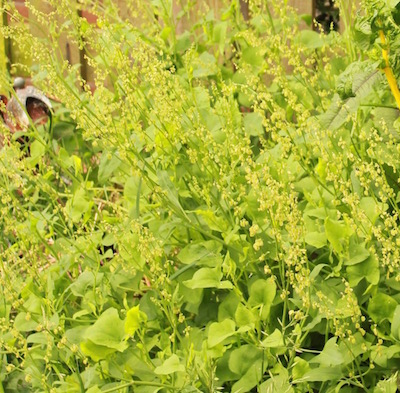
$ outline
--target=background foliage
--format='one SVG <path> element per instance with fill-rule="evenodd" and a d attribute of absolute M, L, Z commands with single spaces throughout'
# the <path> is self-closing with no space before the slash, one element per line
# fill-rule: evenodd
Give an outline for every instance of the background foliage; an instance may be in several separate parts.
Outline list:
<path fill-rule="evenodd" d="M 297 29 L 301 18 L 281 1 L 250 1 L 250 20 L 244 21 L 237 1 L 229 1 L 219 12 L 184 1 L 181 14 L 173 15 L 169 0 L 154 0 L 149 3 L 126 1 L 131 13 L 139 18 L 135 25 L 121 18 L 111 1 L 81 3 L 98 16 L 96 27 L 86 22 L 66 0 L 47 0 L 55 9 L 49 16 L 29 6 L 48 37 L 44 39 L 33 36 L 23 23 L 1 29 L 24 52 L 33 54 L 31 74 L 36 85 L 59 100 L 51 126 L 31 127 L 24 146 L 3 127 L 5 142 L 0 154 L 1 263 L 0 286 L 1 391 L 8 392 L 309 392 L 396 392 L 400 356 L 399 193 L 399 126 L 394 79 L 400 72 L 398 57 L 400 1 L 363 0 L 363 9 L 343 35 L 333 32 L 328 35 Z M 58 60 L 57 38 L 63 33 L 86 50 L 88 62 L 95 76 L 96 89 L 93 93 L 74 66 Z M 176 34 L 177 22 L 192 20 L 185 32 Z M 18 22 L 20 18 L 9 2 L 4 7 Z M 3 78 L 3 88 L 13 93 L 8 81 Z"/>

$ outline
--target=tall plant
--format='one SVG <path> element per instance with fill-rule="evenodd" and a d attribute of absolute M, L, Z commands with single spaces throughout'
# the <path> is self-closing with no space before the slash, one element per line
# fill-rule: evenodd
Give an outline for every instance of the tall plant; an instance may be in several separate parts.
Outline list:
<path fill-rule="evenodd" d="M 50 33 L 47 40 L 33 36 L 9 2 L 4 8 L 17 22 L 1 31 L 22 49 L 35 54 L 31 75 L 36 85 L 60 101 L 53 128 L 34 126 L 27 135 L 29 150 L 22 151 L 15 135 L 2 128 L 8 142 L 0 152 L 1 266 L 1 336 L 3 364 L 0 375 L 3 391 L 98 392 L 213 392 L 217 391 L 248 392 L 323 392 L 396 391 L 399 347 L 398 155 L 397 62 L 397 2 L 363 1 L 364 10 L 342 36 L 335 32 L 325 36 L 311 30 L 299 30 L 299 16 L 283 1 L 249 1 L 249 18 L 243 19 L 239 1 L 222 2 L 218 11 L 203 3 L 180 2 L 180 12 L 171 1 L 125 2 L 134 21 L 125 20 L 112 1 L 78 3 L 98 16 L 96 25 L 90 25 L 67 0 L 46 0 L 55 9 L 49 16 L 27 3 L 37 22 Z M 95 90 L 80 76 L 79 67 L 59 60 L 57 40 L 61 33 L 85 50 L 88 65 L 94 76 Z"/>

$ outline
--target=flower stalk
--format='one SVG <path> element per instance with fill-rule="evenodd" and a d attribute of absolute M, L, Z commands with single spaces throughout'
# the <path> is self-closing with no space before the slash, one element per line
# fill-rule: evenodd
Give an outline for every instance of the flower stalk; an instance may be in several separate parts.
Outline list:
<path fill-rule="evenodd" d="M 383 70 L 385 74 L 392 93 L 396 101 L 398 107 L 400 110 L 400 91 L 398 87 L 397 81 L 390 66 L 389 59 L 389 53 L 387 47 L 387 41 L 384 33 L 382 29 L 379 32 L 380 39 L 383 46 L 382 51 L 382 55 L 385 62 L 385 66 Z"/>

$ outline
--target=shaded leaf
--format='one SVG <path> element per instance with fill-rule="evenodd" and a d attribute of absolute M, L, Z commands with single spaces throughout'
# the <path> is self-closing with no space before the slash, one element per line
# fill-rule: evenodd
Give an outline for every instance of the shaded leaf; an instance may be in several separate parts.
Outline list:
<path fill-rule="evenodd" d="M 380 292 L 373 296 L 370 300 L 368 306 L 368 312 L 371 318 L 377 323 L 379 323 L 386 319 L 392 321 L 396 309 L 398 305 L 397 301 L 390 296 Z"/>
<path fill-rule="evenodd" d="M 333 99 L 332 103 L 326 112 L 320 117 L 320 121 L 321 125 L 325 128 L 333 131 L 339 128 L 348 120 L 349 116 L 356 112 L 360 105 L 360 101 L 356 98 L 350 98 L 343 102 L 337 94 L 336 94 Z"/>
<path fill-rule="evenodd" d="M 100 183 L 105 183 L 111 176 L 119 167 L 121 164 L 121 160 L 116 154 L 106 150 L 102 154 L 100 160 L 98 175 L 98 179 Z"/>
<path fill-rule="evenodd" d="M 391 327 L 391 333 L 395 339 L 399 340 L 400 338 L 400 305 L 397 305 L 394 311 L 393 316 Z"/>

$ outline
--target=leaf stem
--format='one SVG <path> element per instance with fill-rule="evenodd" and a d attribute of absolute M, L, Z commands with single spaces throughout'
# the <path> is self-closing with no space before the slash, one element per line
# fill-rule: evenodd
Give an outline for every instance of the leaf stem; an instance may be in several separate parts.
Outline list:
<path fill-rule="evenodd" d="M 397 81 L 390 66 L 389 59 L 389 53 L 387 47 L 387 41 L 384 33 L 382 29 L 379 32 L 380 39 L 383 46 L 382 51 L 382 55 L 385 62 L 385 66 L 384 70 L 383 70 L 385 74 L 391 90 L 394 97 L 399 108 L 400 110 L 400 92 L 397 83 Z"/>

